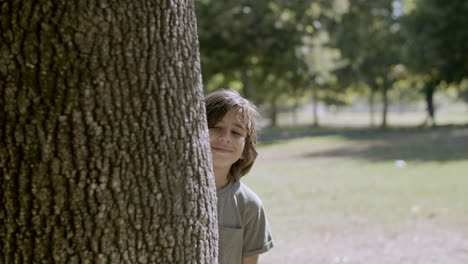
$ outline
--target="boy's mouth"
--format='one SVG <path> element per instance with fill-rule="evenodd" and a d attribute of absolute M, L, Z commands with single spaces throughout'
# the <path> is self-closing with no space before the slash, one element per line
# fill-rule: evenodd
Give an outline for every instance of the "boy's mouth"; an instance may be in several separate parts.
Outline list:
<path fill-rule="evenodd" d="M 230 153 L 232 152 L 231 150 L 220 147 L 211 147 L 212 150 L 216 152 L 226 153 Z"/>

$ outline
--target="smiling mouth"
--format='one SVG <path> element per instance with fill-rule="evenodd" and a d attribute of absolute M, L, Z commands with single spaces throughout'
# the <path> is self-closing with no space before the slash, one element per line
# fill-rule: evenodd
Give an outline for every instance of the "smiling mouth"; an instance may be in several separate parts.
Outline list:
<path fill-rule="evenodd" d="M 231 153 L 232 151 L 227 149 L 216 147 L 211 147 L 212 150 L 216 152 L 227 153 Z"/>

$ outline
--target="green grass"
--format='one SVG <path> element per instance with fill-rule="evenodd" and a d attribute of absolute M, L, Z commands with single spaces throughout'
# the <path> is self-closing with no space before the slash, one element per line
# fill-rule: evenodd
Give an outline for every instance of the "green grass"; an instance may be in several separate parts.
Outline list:
<path fill-rule="evenodd" d="M 420 232 L 429 233 L 435 230 L 454 230 L 468 237 L 468 127 L 443 127 L 435 129 L 397 129 L 384 131 L 374 130 L 359 132 L 355 130 L 323 131 L 316 136 L 266 142 L 260 144 L 260 155 L 250 174 L 243 181 L 258 193 L 265 204 L 275 237 L 280 243 L 278 251 L 274 251 L 266 263 L 287 263 L 287 251 L 321 239 L 320 234 L 338 233 L 358 237 L 369 230 L 380 230 L 387 235 L 402 236 L 405 232 L 400 230 L 416 230 L 424 223 L 425 228 Z M 395 166 L 395 160 L 405 160 L 406 166 L 402 168 Z M 295 263 L 305 263 L 310 260 L 299 259 Z M 322 257 L 325 261 L 329 257 L 324 253 Z M 357 263 L 377 263 L 378 262 L 355 262 Z M 297 237 L 305 237 L 297 242 Z"/>

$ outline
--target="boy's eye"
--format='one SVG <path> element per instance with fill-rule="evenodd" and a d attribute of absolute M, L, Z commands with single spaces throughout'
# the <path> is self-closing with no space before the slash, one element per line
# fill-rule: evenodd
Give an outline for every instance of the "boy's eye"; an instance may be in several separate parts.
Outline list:
<path fill-rule="evenodd" d="M 238 136 L 243 136 L 243 133 L 239 131 L 232 131 L 232 133 Z"/>

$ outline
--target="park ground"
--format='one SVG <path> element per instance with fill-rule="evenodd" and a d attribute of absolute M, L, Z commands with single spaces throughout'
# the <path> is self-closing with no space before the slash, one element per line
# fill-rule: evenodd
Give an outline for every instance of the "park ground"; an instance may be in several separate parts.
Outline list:
<path fill-rule="evenodd" d="M 261 196 L 265 205 L 275 240 L 275 247 L 269 252 L 261 256 L 261 263 L 282 264 L 292 263 L 403 264 L 468 264 L 468 125 L 458 125 L 433 128 L 405 128 L 381 130 L 375 129 L 323 129 L 316 133 L 303 133 L 308 129 L 294 129 L 290 134 L 286 129 L 265 131 L 260 146 L 260 155 L 251 173 L 243 180 Z M 271 140 L 276 137 L 289 139 Z"/>

